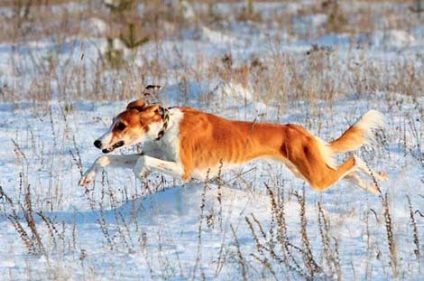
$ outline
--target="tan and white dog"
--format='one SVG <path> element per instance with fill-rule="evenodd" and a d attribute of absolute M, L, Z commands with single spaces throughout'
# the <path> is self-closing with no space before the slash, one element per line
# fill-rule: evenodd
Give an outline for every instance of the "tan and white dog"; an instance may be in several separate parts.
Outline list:
<path fill-rule="evenodd" d="M 385 173 L 377 173 L 370 170 L 363 160 L 354 155 L 340 165 L 336 165 L 332 158 L 335 154 L 355 150 L 370 142 L 374 135 L 372 130 L 383 128 L 384 120 L 382 113 L 372 110 L 363 115 L 358 122 L 349 128 L 344 134 L 334 141 L 326 142 L 310 133 L 301 126 L 290 124 L 286 125 L 229 120 L 191 108 L 165 108 L 160 105 L 149 105 L 141 99 L 128 104 L 127 109 L 115 117 L 109 130 L 93 143 L 106 154 L 117 148 L 143 142 L 143 153 L 131 155 L 105 155 L 98 158 L 80 180 L 80 185 L 87 186 L 94 178 L 99 169 L 109 166 L 116 167 L 131 168 L 137 177 L 142 178 L 147 171 L 155 171 L 188 180 L 192 178 L 200 180 L 211 179 L 222 171 L 255 159 L 268 158 L 282 161 L 296 176 L 305 179 L 315 190 L 325 190 L 344 178 L 364 189 L 375 193 L 379 191 L 375 183 L 375 179 L 382 180 L 386 179 Z M 360 177 L 358 171 L 375 178 L 368 184 Z"/>

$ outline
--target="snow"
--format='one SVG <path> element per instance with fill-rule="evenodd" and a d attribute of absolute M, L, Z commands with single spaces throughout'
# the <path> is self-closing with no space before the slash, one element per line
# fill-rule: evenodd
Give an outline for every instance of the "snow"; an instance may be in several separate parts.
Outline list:
<path fill-rule="evenodd" d="M 221 183 L 190 182 L 184 185 L 180 180 L 153 173 L 141 182 L 128 170 L 110 169 L 99 175 L 87 190 L 77 186 L 80 176 L 100 154 L 92 144 L 107 128 L 116 114 L 123 110 L 128 102 L 136 98 L 138 78 L 129 86 L 130 97 L 122 101 L 112 94 L 125 86 L 125 77 L 113 69 L 101 78 L 101 85 L 111 94 L 108 99 L 89 100 L 71 83 L 61 92 L 61 82 L 81 73 L 73 73 L 71 66 L 93 70 L 85 77 L 90 85 L 108 45 L 102 37 L 107 30 L 106 22 L 93 17 L 86 22 L 90 38 L 74 36 L 59 43 L 53 37 L 37 40 L 0 44 L 0 99 L 6 100 L 0 103 L 0 186 L 4 193 L 0 198 L 0 275 L 6 280 L 124 280 L 165 279 L 179 280 L 196 279 L 218 280 L 242 279 L 244 270 L 248 279 L 302 279 L 310 277 L 302 224 L 306 218 L 306 232 L 312 257 L 322 270 L 314 272 L 314 279 L 379 280 L 396 279 L 388 243 L 383 198 L 342 182 L 323 192 L 314 191 L 303 181 L 294 177 L 280 162 L 257 161 L 224 174 Z M 386 90 L 357 92 L 337 95 L 331 100 L 308 100 L 289 97 L 266 100 L 259 84 L 245 84 L 214 75 L 210 78 L 201 74 L 186 81 L 184 73 L 219 63 L 222 56 L 230 54 L 235 68 L 257 55 L 264 66 L 277 55 L 292 55 L 302 71 L 296 79 L 309 79 L 306 52 L 315 43 L 321 46 L 331 46 L 334 52 L 329 60 L 333 67 L 326 74 L 341 84 L 350 83 L 344 75 L 357 65 L 388 70 L 383 76 L 360 78 L 372 84 L 374 78 L 390 82 L 393 75 L 390 68 L 395 64 L 407 64 L 417 71 L 423 71 L 422 52 L 424 45 L 424 25 L 410 30 L 377 30 L 368 34 L 327 34 L 304 40 L 262 24 L 236 22 L 233 13 L 241 8 L 240 4 L 219 3 L 214 9 L 229 16 L 224 29 L 203 26 L 187 27 L 177 36 L 147 43 L 135 51 L 124 50 L 124 56 L 132 60 L 132 67 L 144 68 L 160 54 L 159 66 L 169 72 L 160 77 L 145 76 L 145 84 L 163 84 L 161 92 L 149 98 L 168 106 L 185 105 L 233 119 L 301 124 L 327 141 L 334 139 L 372 108 L 385 114 L 387 124 L 382 143 L 361 149 L 358 153 L 373 169 L 387 171 L 388 181 L 377 183 L 383 194 L 387 193 L 399 279 L 420 280 L 423 270 L 424 213 L 423 112 L 424 101 L 423 90 L 415 94 Z M 326 14 L 318 14 L 295 18 L 294 28 L 319 28 L 328 20 Z M 298 3 L 261 3 L 254 7 L 269 15 L 280 8 L 296 13 L 302 8 Z M 35 84 L 43 82 L 55 85 L 50 99 L 41 101 L 34 98 Z M 57 60 L 50 81 L 40 81 L 42 67 L 55 55 Z M 41 247 L 25 218 L 28 213 L 28 191 L 36 229 L 41 238 Z M 280 243 L 278 214 L 283 214 L 285 221 L 284 239 L 289 242 L 288 250 Z M 410 200 L 416 224 L 421 256 L 415 256 L 416 244 L 408 199 Z M 194 3 L 186 16 L 191 18 L 206 6 Z M 77 3 L 59 5 L 54 9 L 82 9 Z M 367 50 L 353 47 L 359 42 L 370 43 Z M 137 151 L 136 147 L 113 152 L 128 154 Z M 284 39 L 275 45 L 272 38 L 277 35 Z M 18 221 L 29 237 L 17 230 Z M 324 227 L 323 218 L 327 219 L 328 229 Z M 8 94 L 16 98 L 7 102 Z M 288 254 L 292 259 L 281 262 Z M 2 9 L 0 13 L 9 13 L 9 9 Z M 305 214 L 302 218 L 302 199 Z"/>
<path fill-rule="evenodd" d="M 93 17 L 87 20 L 84 25 L 85 25 L 87 31 L 93 36 L 101 36 L 107 34 L 108 29 L 108 25 L 101 19 Z"/>

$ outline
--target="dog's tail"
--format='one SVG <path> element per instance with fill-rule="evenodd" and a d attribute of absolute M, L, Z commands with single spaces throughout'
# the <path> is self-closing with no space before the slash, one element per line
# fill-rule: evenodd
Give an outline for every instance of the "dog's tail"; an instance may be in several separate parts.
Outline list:
<path fill-rule="evenodd" d="M 339 153 L 351 151 L 358 149 L 363 145 L 370 143 L 374 139 L 374 135 L 373 130 L 378 129 L 382 129 L 384 126 L 384 118 L 383 114 L 375 110 L 370 110 L 361 117 L 358 122 L 353 125 L 347 130 L 337 139 L 333 141 L 328 144 L 330 149 L 332 153 Z"/>

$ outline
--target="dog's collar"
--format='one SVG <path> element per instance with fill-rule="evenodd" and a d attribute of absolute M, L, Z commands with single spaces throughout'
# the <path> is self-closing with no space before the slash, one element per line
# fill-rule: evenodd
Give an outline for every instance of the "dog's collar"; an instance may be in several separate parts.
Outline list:
<path fill-rule="evenodd" d="M 166 108 L 160 107 L 161 115 L 163 121 L 163 125 L 161 129 L 158 133 L 157 138 L 156 136 L 155 141 L 158 141 L 164 136 L 165 132 L 167 129 L 169 121 L 169 110 Z"/>

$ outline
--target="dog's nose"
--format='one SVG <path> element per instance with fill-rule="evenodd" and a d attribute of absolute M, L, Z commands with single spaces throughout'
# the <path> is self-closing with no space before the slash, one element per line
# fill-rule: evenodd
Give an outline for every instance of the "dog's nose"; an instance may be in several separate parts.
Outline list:
<path fill-rule="evenodd" d="M 95 140 L 94 142 L 94 146 L 100 149 L 102 145 L 102 144 L 100 140 Z"/>

